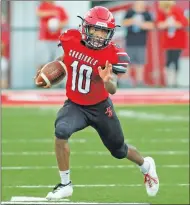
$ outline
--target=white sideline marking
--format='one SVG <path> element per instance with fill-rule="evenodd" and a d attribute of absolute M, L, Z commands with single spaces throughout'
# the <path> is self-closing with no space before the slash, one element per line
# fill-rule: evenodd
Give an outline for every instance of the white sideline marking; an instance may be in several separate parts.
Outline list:
<path fill-rule="evenodd" d="M 188 117 L 180 116 L 165 115 L 165 114 L 154 113 L 138 112 L 130 110 L 120 110 L 117 112 L 118 116 L 129 118 L 141 119 L 146 120 L 165 121 L 189 121 L 189 118 Z"/>
<path fill-rule="evenodd" d="M 33 204 L 38 205 L 38 204 L 40 205 L 53 204 L 51 205 L 56 204 L 86 204 L 84 205 L 93 204 L 106 204 L 104 205 L 109 204 L 115 204 L 119 205 L 120 204 L 126 204 L 126 205 L 130 204 L 128 205 L 133 204 L 149 204 L 147 203 L 102 203 L 92 202 L 94 203 L 90 202 L 34 202 L 36 203 L 32 202 L 1 202 L 1 204 L 7 205 L 11 204 L 9 205 L 15 204 L 24 205 L 31 204 L 35 205 Z"/>
<path fill-rule="evenodd" d="M 55 153 L 53 152 L 48 152 L 42 151 L 44 152 L 2 152 L 2 155 L 5 156 L 24 156 L 22 155 L 29 156 L 38 156 L 42 155 L 44 156 L 55 155 Z M 150 151 L 148 152 L 141 152 L 142 154 L 149 155 L 189 155 L 189 152 L 187 151 Z M 72 152 L 71 150 L 71 155 L 110 155 L 110 153 L 105 151 L 92 151 L 76 152 Z"/>
<path fill-rule="evenodd" d="M 183 143 L 188 143 L 189 141 L 189 139 L 188 138 L 184 138 L 176 139 L 167 138 L 163 137 L 165 138 L 161 138 L 147 139 L 139 139 L 138 138 L 138 142 L 151 143 Z M 24 139 L 2 140 L 3 145 L 4 144 L 13 143 L 44 143 L 51 143 L 51 145 L 54 141 L 54 139 L 48 139 L 39 138 L 35 139 Z M 89 142 L 93 142 L 92 140 L 84 139 L 71 139 L 70 138 L 69 143 L 86 143 L 88 140 L 88 144 Z M 127 142 L 136 142 L 137 140 L 131 139 L 127 139 Z"/>
<path fill-rule="evenodd" d="M 136 168 L 136 166 L 134 165 L 103 165 L 98 165 L 96 166 L 71 166 L 71 169 L 117 169 L 123 169 Z M 17 166 L 13 167 L 3 167 L 0 169 L 5 170 L 33 170 L 50 169 L 57 169 L 57 166 Z M 158 165 L 155 167 L 164 168 L 189 168 L 189 165 Z"/>
<path fill-rule="evenodd" d="M 158 138 L 156 139 L 149 139 L 151 140 L 147 139 L 142 139 L 137 141 L 139 142 L 150 143 L 188 143 L 189 141 L 189 139 L 188 138 L 174 139 L 168 138 L 164 139 L 166 138 L 162 139 Z M 132 140 L 128 140 L 129 142 Z M 135 140 L 134 142 L 136 142 Z"/>
<path fill-rule="evenodd" d="M 10 201 L 14 201 L 17 202 L 22 201 L 20 202 L 24 201 L 29 202 L 33 202 L 36 201 L 34 202 L 39 201 L 37 202 L 44 201 L 49 201 L 45 198 L 39 197 L 34 197 L 20 196 L 12 196 Z M 68 199 L 63 199 L 60 201 L 71 201 Z"/>
<path fill-rule="evenodd" d="M 106 203 L 90 202 L 58 202 L 54 201 L 50 202 L 46 201 L 47 202 L 38 202 L 40 201 L 31 202 L 27 201 L 29 202 L 23 201 L 24 202 L 12 201 L 8 202 L 4 201 L 5 202 L 1 202 L 1 204 L 11 205 L 12 204 L 24 204 L 22 205 L 31 204 L 36 204 L 34 205 L 38 204 L 41 205 L 46 204 L 44 205 L 49 204 L 53 204 L 51 205 L 56 204 L 86 204 L 84 205 L 91 204 L 106 204 L 104 205 L 109 204 L 127 204 L 125 205 L 132 204 L 149 204 L 147 203 L 121 203 L 123 202 L 119 203 Z"/>
<path fill-rule="evenodd" d="M 9 140 L 2 140 L 2 143 L 6 144 L 9 143 L 54 143 L 54 139 L 42 139 L 36 138 L 38 139 L 27 139 L 29 140 L 25 139 L 19 139 L 15 140 L 17 139 Z M 71 139 L 70 138 L 69 143 L 86 143 L 86 139 Z"/>
<path fill-rule="evenodd" d="M 189 131 L 189 127 L 187 126 L 188 127 L 181 128 L 177 128 L 177 129 L 173 127 L 174 128 L 157 128 L 153 131 L 162 132 L 172 132 L 176 131 L 174 132 L 178 131 L 182 132 L 183 131 Z"/>
<path fill-rule="evenodd" d="M 140 187 L 145 185 L 143 184 L 81 184 L 79 185 L 72 185 L 75 187 L 82 188 L 86 188 L 103 187 Z M 26 188 L 30 189 L 37 188 L 52 188 L 56 185 L 18 185 L 14 186 L 4 186 L 7 188 Z M 190 184 L 160 184 L 160 186 L 189 186 Z"/>

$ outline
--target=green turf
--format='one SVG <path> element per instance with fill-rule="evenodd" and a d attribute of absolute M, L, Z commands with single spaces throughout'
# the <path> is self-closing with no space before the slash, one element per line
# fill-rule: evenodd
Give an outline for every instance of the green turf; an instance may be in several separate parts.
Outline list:
<path fill-rule="evenodd" d="M 122 202 L 131 203 L 136 202 L 158 204 L 189 204 L 189 122 L 188 118 L 189 114 L 188 106 L 173 106 L 156 106 L 120 107 L 116 108 L 117 112 L 122 111 L 133 112 L 137 117 L 120 116 L 121 123 L 124 130 L 126 141 L 135 146 L 145 155 L 151 153 L 155 160 L 157 165 L 157 169 L 160 179 L 160 190 L 157 196 L 152 198 L 147 196 L 143 183 L 143 177 L 138 168 L 130 162 L 126 160 L 118 160 L 113 158 L 102 144 L 97 134 L 92 128 L 88 128 L 80 132 L 74 134 L 71 139 L 70 146 L 72 151 L 71 156 L 71 176 L 74 185 L 106 185 L 103 187 L 75 187 L 73 196 L 69 199 L 74 202 Z M 27 185 L 29 186 L 36 185 L 54 185 L 59 182 L 59 177 L 54 154 L 53 135 L 53 127 L 54 121 L 58 108 L 49 109 L 33 108 L 2 108 L 2 115 L 2 201 L 9 201 L 12 196 L 33 196 L 44 197 L 51 188 L 20 188 L 15 186 Z M 164 120 L 146 119 L 138 117 L 142 113 L 165 116 Z M 31 169 L 14 170 L 16 169 L 6 169 L 8 167 L 31 167 Z M 173 154 L 167 154 L 167 151 L 173 151 Z M 167 167 L 170 165 L 177 165 L 177 167 Z M 104 165 L 109 165 L 111 168 L 105 168 Z M 110 188 L 111 183 L 116 185 Z M 175 118 L 181 117 L 181 120 Z"/>

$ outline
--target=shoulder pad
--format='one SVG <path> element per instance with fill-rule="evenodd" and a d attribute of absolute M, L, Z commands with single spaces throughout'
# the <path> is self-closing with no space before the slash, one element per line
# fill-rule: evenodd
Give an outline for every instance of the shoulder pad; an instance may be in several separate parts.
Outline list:
<path fill-rule="evenodd" d="M 82 36 L 81 38 L 81 34 L 79 30 L 75 29 L 71 29 L 67 30 L 63 33 L 61 34 L 59 38 L 60 42 L 65 41 L 71 40 L 71 39 L 75 38 L 81 40 Z"/>

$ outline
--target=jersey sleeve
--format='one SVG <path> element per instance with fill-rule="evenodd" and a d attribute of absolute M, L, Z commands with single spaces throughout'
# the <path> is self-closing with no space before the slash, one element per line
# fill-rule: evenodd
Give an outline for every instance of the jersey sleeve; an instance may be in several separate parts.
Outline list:
<path fill-rule="evenodd" d="M 112 65 L 113 73 L 117 74 L 122 73 L 126 73 L 127 71 L 128 64 L 130 63 L 130 58 L 126 52 L 121 49 L 117 49 L 116 52 L 117 63 Z"/>

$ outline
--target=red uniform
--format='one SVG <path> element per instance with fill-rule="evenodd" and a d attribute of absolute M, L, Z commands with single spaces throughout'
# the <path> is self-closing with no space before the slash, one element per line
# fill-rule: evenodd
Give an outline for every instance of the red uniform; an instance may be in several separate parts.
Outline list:
<path fill-rule="evenodd" d="M 181 23 L 183 27 L 182 29 L 177 29 L 174 33 L 172 37 L 170 37 L 169 32 L 168 30 L 165 30 L 163 34 L 163 47 L 166 49 L 183 49 L 187 47 L 187 34 L 186 27 L 188 26 L 188 22 L 181 9 L 175 5 L 174 5 L 171 10 L 169 14 L 165 14 L 163 11 L 159 10 L 157 16 L 157 23 L 161 22 L 159 21 L 164 21 L 168 18 L 173 18 L 177 21 Z"/>
<path fill-rule="evenodd" d="M 118 67 L 122 67 L 122 65 L 127 65 L 129 62 L 129 58 L 127 54 L 123 51 L 115 46 L 115 44 L 111 43 L 105 48 L 100 50 L 94 50 L 87 47 L 80 42 L 82 38 L 81 33 L 77 30 L 73 29 L 67 31 L 60 36 L 60 42 L 64 50 L 64 62 L 67 68 L 67 73 L 68 75 L 66 87 L 66 94 L 69 99 L 74 102 L 81 105 L 93 105 L 105 100 L 109 95 L 107 91 L 104 86 L 103 82 L 99 75 L 98 68 L 99 66 L 104 67 L 107 60 L 112 64 L 116 65 Z"/>
<path fill-rule="evenodd" d="M 42 40 L 50 40 L 57 41 L 57 40 L 61 34 L 61 29 L 55 32 L 51 32 L 48 28 L 48 21 L 52 18 L 57 18 L 61 21 L 64 21 L 68 19 L 67 13 L 66 12 L 63 7 L 58 6 L 54 4 L 47 2 L 42 2 L 38 8 L 39 11 L 56 11 L 56 15 L 52 16 L 44 17 L 40 18 L 40 22 L 39 39 Z"/>

